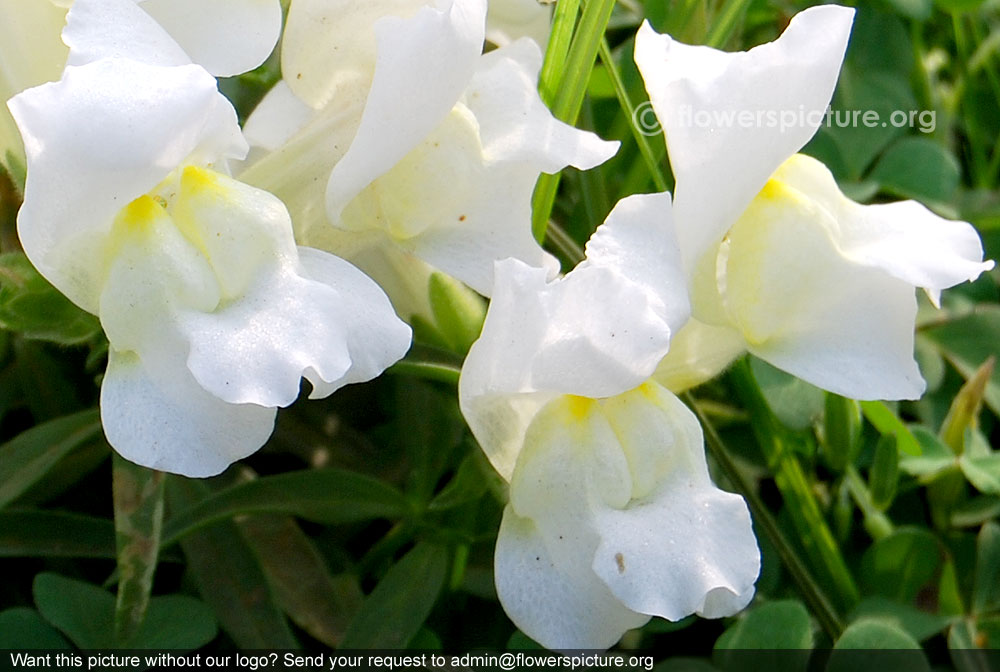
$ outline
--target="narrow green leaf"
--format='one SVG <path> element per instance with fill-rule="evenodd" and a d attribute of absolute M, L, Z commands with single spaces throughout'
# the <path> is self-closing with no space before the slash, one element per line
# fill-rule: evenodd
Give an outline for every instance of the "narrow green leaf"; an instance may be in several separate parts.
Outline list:
<path fill-rule="evenodd" d="M 985 614 L 991 611 L 1000 610 L 1000 526 L 994 520 L 983 525 L 977 539 L 977 549 L 975 583 L 972 605 L 975 614 Z"/>
<path fill-rule="evenodd" d="M 271 515 L 256 515 L 247 517 L 238 523 L 238 527 L 257 557 L 279 605 L 296 624 L 316 639 L 332 647 L 339 646 L 348 625 L 361 606 L 363 595 L 356 576 L 346 574 L 331 576 L 321 555 L 312 542 L 291 518 Z"/>
<path fill-rule="evenodd" d="M 750 0 L 725 0 L 722 6 L 713 21 L 705 41 L 706 45 L 717 48 L 723 48 L 734 33 L 745 15 L 750 4 Z"/>
<path fill-rule="evenodd" d="M 905 473 L 920 477 L 925 483 L 937 474 L 956 465 L 956 458 L 952 451 L 941 441 L 939 437 L 927 428 L 915 425 L 912 429 L 912 435 L 918 441 L 919 450 L 917 454 L 905 454 L 900 457 L 900 467 Z"/>
<path fill-rule="evenodd" d="M 447 550 L 442 546 L 420 542 L 389 570 L 363 604 L 361 609 L 349 627 L 341 646 L 346 649 L 403 649 L 417 633 L 430 613 L 445 582 L 447 573 Z"/>
<path fill-rule="evenodd" d="M 827 461 L 831 468 L 838 472 L 843 472 L 849 464 L 853 464 L 860 448 L 863 425 L 861 418 L 861 411 L 858 402 L 832 393 L 827 393 L 824 402 L 822 445 Z"/>
<path fill-rule="evenodd" d="M 475 450 L 469 452 L 460 464 L 455 474 L 442 491 L 437 494 L 428 506 L 429 511 L 444 511 L 477 500 L 485 494 L 488 488 L 487 475 L 484 471 L 493 468 L 486 461 L 481 451 Z"/>
<path fill-rule="evenodd" d="M 0 462 L 5 466 L 0 477 L 0 509 L 13 501 L 41 479 L 64 457 L 74 449 L 101 436 L 101 425 L 98 411 L 93 409 L 43 423 L 23 432 L 12 440 L 0 446 Z"/>
<path fill-rule="evenodd" d="M 115 532 L 113 524 L 110 520 L 63 512 L 28 510 L 0 510 L 0 557 L 59 557 L 116 558 Z"/>
<path fill-rule="evenodd" d="M 792 434 L 777 419 L 757 383 L 749 360 L 743 357 L 730 370 L 730 377 L 739 396 L 750 415 L 750 425 L 772 472 L 796 531 L 799 540 L 814 566 L 820 569 L 831 590 L 831 596 L 844 611 L 853 606 L 859 598 L 857 586 L 816 498 L 815 492 L 795 452 L 811 452 L 796 445 L 804 439 Z"/>
<path fill-rule="evenodd" d="M 188 563 L 188 568 L 203 599 L 211 608 L 222 627 L 238 647 L 249 649 L 289 649 L 299 647 L 278 605 L 258 560 L 233 522 L 226 521 L 183 536 L 180 543 Z M 167 499 L 171 508 L 190 508 L 208 493 L 208 487 L 202 482 L 180 477 L 169 477 L 167 484 Z"/>
<path fill-rule="evenodd" d="M 145 618 L 151 594 L 153 578 L 158 560 L 164 510 L 164 490 L 165 474 L 133 463 L 114 453 L 112 474 L 117 554 L 119 577 L 115 616 L 115 640 L 118 647 L 131 645 Z"/>
<path fill-rule="evenodd" d="M 592 69 L 597 55 L 599 46 L 616 0 L 589 0 L 584 7 L 578 27 L 573 36 L 563 67 L 552 66 L 552 76 L 543 82 L 541 90 L 550 92 L 551 98 L 544 98 L 550 105 L 553 115 L 558 119 L 571 125 L 575 124 L 581 109 Z M 558 189 L 559 175 L 544 174 L 539 178 L 532 200 L 532 233 L 539 242 L 544 241 L 546 229 Z"/>
<path fill-rule="evenodd" d="M 899 477 L 899 452 L 896 446 L 895 436 L 889 435 L 882 435 L 876 445 L 873 461 L 869 471 L 869 486 L 871 494 L 872 502 L 877 509 L 884 511 L 888 509 L 896 495 Z"/>
<path fill-rule="evenodd" d="M 189 509 L 179 511 L 167 519 L 163 536 L 163 545 L 167 546 L 195 530 L 244 513 L 281 513 L 327 524 L 342 524 L 378 518 L 395 519 L 405 517 L 409 512 L 407 500 L 398 490 L 380 480 L 354 472 L 336 469 L 318 469 L 293 472 L 261 478 L 213 493 Z"/>
<path fill-rule="evenodd" d="M 551 30 L 542 67 L 539 76 L 539 92 L 543 101 L 550 106 L 554 100 L 562 74 L 571 44 L 577 19 L 579 14 L 580 0 L 563 0 L 556 4 Z"/>
<path fill-rule="evenodd" d="M 880 401 L 862 401 L 860 403 L 864 416 L 882 435 L 889 434 L 895 437 L 899 450 L 910 455 L 922 455 L 921 447 L 911 431 L 885 403 Z"/>
<path fill-rule="evenodd" d="M 967 430 L 978 428 L 978 417 L 983 404 L 986 387 L 993 374 L 995 358 L 991 355 L 985 361 L 966 382 L 955 397 L 940 430 L 940 435 L 944 443 L 949 446 L 956 455 L 962 455 L 965 451 L 965 439 Z"/>

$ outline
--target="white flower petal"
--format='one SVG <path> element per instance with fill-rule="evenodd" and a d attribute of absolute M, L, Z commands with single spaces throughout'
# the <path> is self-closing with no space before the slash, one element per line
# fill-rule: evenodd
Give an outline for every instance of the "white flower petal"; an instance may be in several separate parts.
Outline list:
<path fill-rule="evenodd" d="M 588 259 L 563 278 L 547 283 L 546 271 L 512 259 L 496 263 L 494 293 L 480 339 L 472 347 L 462 371 L 459 392 L 465 417 L 490 460 L 502 475 L 509 476 L 526 425 L 539 405 L 559 393 L 595 397 L 613 396 L 640 384 L 650 376 L 669 347 L 670 335 L 687 317 L 687 297 L 676 266 L 677 252 L 670 225 L 669 194 L 636 195 L 621 201 L 588 243 Z"/>
<path fill-rule="evenodd" d="M 778 40 L 741 53 L 725 53 L 706 47 L 687 46 L 655 33 L 646 23 L 637 34 L 635 57 L 665 136 L 676 181 L 675 212 L 680 225 L 678 235 L 686 269 L 691 272 L 701 255 L 722 236 L 782 162 L 800 149 L 814 134 L 831 99 L 848 40 L 854 9 L 821 5 L 798 13 Z M 752 116 L 751 123 L 740 122 L 740 114 Z"/>
<path fill-rule="evenodd" d="M 498 596 L 505 611 L 518 628 L 548 649 L 575 649 L 608 648 L 614 645 L 626 630 L 639 627 L 649 620 L 648 616 L 633 612 L 622 605 L 591 570 L 585 556 L 573 558 L 564 554 L 557 560 L 552 554 L 545 538 L 539 532 L 532 521 L 517 516 L 508 505 L 504 512 L 497 539 L 494 566 L 495 580 Z"/>
<path fill-rule="evenodd" d="M 58 7 L 47 1 L 0 0 L 0 61 L 0 102 L 6 102 L 9 98 L 25 89 L 59 78 L 68 54 L 67 48 L 60 39 L 60 33 L 65 21 L 66 10 Z M 17 128 L 5 107 L 0 107 L 0 164 L 6 164 L 8 152 L 23 161 L 23 146 Z"/>
<path fill-rule="evenodd" d="M 380 18 L 390 15 L 409 20 L 420 8 L 432 3 L 427 0 L 295 0 L 289 8 L 281 48 L 282 70 L 290 87 L 296 96 L 315 109 L 335 104 L 346 97 L 357 99 L 350 102 L 363 104 L 374 73 L 376 46 L 373 27 Z"/>
<path fill-rule="evenodd" d="M 393 166 L 434 129 L 454 107 L 474 71 L 482 48 L 486 7 L 485 0 L 471 0 L 467 2 L 441 2 L 442 9 L 423 7 L 408 21 L 390 15 L 376 23 L 377 58 L 374 76 L 358 131 L 349 149 L 333 169 L 327 187 L 327 212 L 336 223 L 343 208 L 366 186 Z"/>
<path fill-rule="evenodd" d="M 314 111 L 293 93 L 284 79 L 275 84 L 254 109 L 243 128 L 244 135 L 251 147 L 259 147 L 273 151 L 278 149 L 289 140 L 308 123 Z"/>
<path fill-rule="evenodd" d="M 477 174 L 471 171 L 465 173 L 464 189 L 451 190 L 443 184 L 435 193 L 441 197 L 441 205 L 449 210 L 436 218 L 437 225 L 428 227 L 424 232 L 408 240 L 396 240 L 397 245 L 468 285 L 484 296 L 490 297 L 494 284 L 494 262 L 501 259 L 515 258 L 529 265 L 546 269 L 548 277 L 554 277 L 559 269 L 558 261 L 538 245 L 530 230 L 531 210 L 530 199 L 538 173 L 524 171 L 522 167 L 501 164 L 486 168 Z"/>
<path fill-rule="evenodd" d="M 594 134 L 577 129 L 555 119 L 538 95 L 537 80 L 542 58 L 537 44 L 525 39 L 484 55 L 465 93 L 464 100 L 478 121 L 484 157 L 489 161 L 514 161 L 525 162 L 538 172 L 555 173 L 569 165 L 582 169 L 589 169 L 606 161 L 616 153 L 620 143 L 604 141 Z"/>
<path fill-rule="evenodd" d="M 146 467 L 192 477 L 208 477 L 222 472 L 233 462 L 253 453 L 265 443 L 272 432 L 276 410 L 253 405 L 227 404 L 202 389 L 183 366 L 174 368 L 169 376 L 151 375 L 135 353 L 118 351 L 112 348 L 101 388 L 101 413 L 104 430 L 109 442 L 125 458 Z"/>
<path fill-rule="evenodd" d="M 61 81 L 29 89 L 8 102 L 23 137 L 29 166 L 24 203 L 18 215 L 19 236 L 26 253 L 41 273 L 74 302 L 96 314 L 102 269 L 101 244 L 117 213 L 132 200 L 152 189 L 188 157 L 210 161 L 241 156 L 246 150 L 233 108 L 217 91 L 214 78 L 197 65 L 163 68 L 126 60 L 101 60 L 85 66 L 67 68 Z"/>
<path fill-rule="evenodd" d="M 280 35 L 282 21 L 280 1 L 276 0 L 175 0 L 139 0 L 141 8 L 150 15 L 171 35 L 193 62 L 202 66 L 215 76 L 227 77 L 251 70 L 263 63 L 273 49 Z"/>
<path fill-rule="evenodd" d="M 671 339 L 670 350 L 658 365 L 653 377 L 658 383 L 677 394 L 712 379 L 723 371 L 738 357 L 745 352 L 745 342 L 741 334 L 731 327 L 710 325 L 691 317 Z"/>
<path fill-rule="evenodd" d="M 994 267 L 992 261 L 983 262 L 983 249 L 978 233 L 969 223 L 944 219 L 934 214 L 921 204 L 914 201 L 864 206 L 853 202 L 842 195 L 830 171 L 819 161 L 804 155 L 796 155 L 787 161 L 776 171 L 774 178 L 805 194 L 826 210 L 838 222 L 837 245 L 843 255 L 859 264 L 884 270 L 891 275 L 916 287 L 932 290 L 941 290 L 974 278 Z"/>
<path fill-rule="evenodd" d="M 720 251 L 720 292 L 734 325 L 742 332 L 750 351 L 774 365 L 820 387 L 854 399 L 917 399 L 925 387 L 913 357 L 913 325 L 917 310 L 914 287 L 877 268 L 861 266 L 842 255 L 836 245 L 837 224 L 821 206 L 785 184 L 773 179 L 730 232 Z"/>
<path fill-rule="evenodd" d="M 170 34 L 132 0 L 76 0 L 67 15 L 67 24 L 63 32 L 63 39 L 70 49 L 67 65 L 78 66 L 106 58 L 121 58 L 159 66 L 174 66 L 191 64 L 191 60 Z"/>
<path fill-rule="evenodd" d="M 597 508 L 594 523 L 602 540 L 593 558 L 593 569 L 629 609 L 675 621 L 694 613 L 711 618 L 732 615 L 749 604 L 760 567 L 760 557 L 746 504 L 740 496 L 717 489 L 711 482 L 705 461 L 703 436 L 697 419 L 675 396 L 651 382 L 636 390 L 603 402 L 602 408 L 628 457 L 632 481 L 632 501 L 624 508 Z"/>
<path fill-rule="evenodd" d="M 486 37 L 490 42 L 502 47 L 522 37 L 530 38 L 543 48 L 547 43 L 551 25 L 552 6 L 535 0 L 490 0 L 487 15 Z"/>
<path fill-rule="evenodd" d="M 351 361 L 350 367 L 339 379 L 327 380 L 307 374 L 314 387 L 310 398 L 325 397 L 343 385 L 371 380 L 406 354 L 411 342 L 411 329 L 397 317 L 385 293 L 373 280 L 349 263 L 330 254 L 309 248 L 299 247 L 299 255 L 306 277 L 332 288 L 337 294 L 337 303 L 326 306 L 332 316 L 336 314 L 345 332 L 344 344 Z"/>

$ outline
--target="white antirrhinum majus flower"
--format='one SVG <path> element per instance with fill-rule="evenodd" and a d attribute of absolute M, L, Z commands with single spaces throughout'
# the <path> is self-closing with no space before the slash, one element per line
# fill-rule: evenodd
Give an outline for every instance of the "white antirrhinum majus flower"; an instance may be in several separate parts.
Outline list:
<path fill-rule="evenodd" d="M 283 79 L 265 99 L 246 124 L 247 138 L 264 149 L 240 177 L 282 197 L 292 212 L 298 240 L 346 256 L 388 287 L 403 284 L 388 277 L 420 260 L 488 295 L 492 287 L 493 261 L 513 257 L 555 273 L 559 265 L 532 239 L 530 203 L 533 186 L 542 172 L 555 172 L 569 165 L 587 169 L 609 158 L 618 146 L 555 120 L 537 95 L 537 75 L 541 60 L 539 47 L 527 38 L 482 55 L 486 0 L 327 2 L 296 0 L 291 5 L 282 48 Z"/>
<path fill-rule="evenodd" d="M 669 347 L 671 335 L 688 317 L 687 293 L 670 222 L 670 194 L 631 196 L 620 202 L 587 244 L 587 259 L 563 278 L 548 281 L 545 271 L 512 259 L 496 263 L 496 282 L 481 338 L 473 345 L 462 371 L 459 390 L 462 412 L 491 463 L 510 485 L 510 500 L 504 512 L 495 553 L 495 579 L 499 599 L 515 624 L 535 641 L 553 649 L 606 648 L 654 615 L 676 621 L 695 612 L 707 617 L 731 616 L 752 599 L 761 561 L 744 499 L 715 487 L 708 475 L 701 426 L 688 408 L 650 377 Z"/>
<path fill-rule="evenodd" d="M 141 9 L 159 23 L 181 47 L 192 61 L 204 67 L 214 76 L 231 76 L 253 69 L 262 63 L 272 50 L 281 30 L 281 8 L 279 0 L 134 0 Z M 0 103 L 25 89 L 59 79 L 66 63 L 68 48 L 59 37 L 68 11 L 74 0 L 0 0 Z M 23 161 L 23 149 L 16 128 L 5 107 L 0 109 L 0 163 L 10 151 L 14 161 Z M 121 25 L 120 39 L 129 40 L 128 26 Z"/>
<path fill-rule="evenodd" d="M 215 79 L 188 56 L 161 27 L 129 0 L 78 0 L 69 14 L 64 38 L 71 51 L 62 80 L 25 91 L 9 102 L 24 139 L 28 167 L 25 197 L 17 222 L 24 251 L 41 273 L 80 307 L 99 316 L 111 346 L 101 392 L 102 419 L 108 440 L 122 456 L 146 466 L 192 476 L 210 476 L 262 446 L 272 431 L 276 407 L 295 401 L 303 375 L 313 384 L 312 396 L 325 396 L 343 384 L 370 379 L 404 354 L 409 344 L 409 329 L 397 319 L 382 291 L 357 269 L 330 254 L 295 246 L 288 213 L 276 197 L 228 177 L 225 163 L 247 152 L 232 105 L 218 92 Z"/>
<path fill-rule="evenodd" d="M 674 348 L 662 364 L 657 378 L 675 390 L 697 384 L 721 371 L 744 350 L 824 389 L 857 399 L 918 399 L 925 387 L 913 356 L 916 288 L 924 288 L 935 303 L 942 289 L 976 277 L 993 263 L 983 263 L 980 239 L 970 224 L 942 219 L 914 201 L 862 207 L 843 196 L 825 165 L 797 153 L 820 127 L 832 96 L 851 29 L 853 9 L 822 5 L 799 13 L 778 40 L 741 53 L 725 53 L 707 47 L 683 45 L 644 24 L 637 35 L 635 57 L 666 139 L 676 183 L 674 212 L 682 258 L 689 281 L 693 318 L 675 339 Z"/>

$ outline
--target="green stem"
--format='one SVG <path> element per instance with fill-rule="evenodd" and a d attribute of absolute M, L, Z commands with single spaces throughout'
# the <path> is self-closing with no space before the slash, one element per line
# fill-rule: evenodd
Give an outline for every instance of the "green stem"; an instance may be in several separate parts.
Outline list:
<path fill-rule="evenodd" d="M 640 120 L 636 118 L 636 109 L 625 85 L 606 39 L 602 37 L 600 44 L 600 57 L 610 77 L 621 107 L 629 120 L 629 127 L 645 163 L 656 186 L 659 191 L 668 191 L 670 187 L 660 167 L 647 135 L 652 129 L 639 128 Z M 663 132 L 657 129 L 658 134 Z"/>
<path fill-rule="evenodd" d="M 875 541 L 890 535 L 894 530 L 894 526 L 890 519 L 880 510 L 875 505 L 868 487 L 857 471 L 853 464 L 848 464 L 844 476 L 844 482 L 851 497 L 863 514 L 865 528 Z"/>
<path fill-rule="evenodd" d="M 743 358 L 732 367 L 731 375 L 738 394 L 751 416 L 751 424 L 761 449 L 774 475 L 775 482 L 783 498 L 802 545 L 814 564 L 820 568 L 834 590 L 838 605 L 843 610 L 849 610 L 859 599 L 859 591 L 814 495 L 811 485 L 792 447 L 795 440 L 775 417 L 757 385 L 748 358 Z"/>
<path fill-rule="evenodd" d="M 119 578 L 114 627 L 116 645 L 126 646 L 138 631 L 144 619 L 149 602 L 159 552 L 164 508 L 164 473 L 136 465 L 113 453 L 113 494 Z"/>
<path fill-rule="evenodd" d="M 562 71 L 550 70 L 550 75 L 540 83 L 540 90 L 551 94 L 550 106 L 554 117 L 568 124 L 575 124 L 581 108 L 596 57 L 600 40 L 604 33 L 616 0 L 588 0 L 584 7 L 578 28 L 574 35 Z M 532 233 L 537 241 L 543 242 L 558 188 L 560 177 L 558 173 L 554 175 L 544 174 L 540 176 L 532 200 Z"/>
<path fill-rule="evenodd" d="M 807 565 L 803 562 L 775 519 L 757 493 L 751 482 L 746 479 L 730 456 L 714 425 L 690 393 L 683 393 L 684 400 L 697 416 L 704 430 L 707 448 L 727 477 L 747 501 L 757 528 L 767 537 L 776 550 L 784 566 L 791 576 L 825 632 L 834 642 L 843 630 L 844 625 L 831 601 L 811 574 Z"/>

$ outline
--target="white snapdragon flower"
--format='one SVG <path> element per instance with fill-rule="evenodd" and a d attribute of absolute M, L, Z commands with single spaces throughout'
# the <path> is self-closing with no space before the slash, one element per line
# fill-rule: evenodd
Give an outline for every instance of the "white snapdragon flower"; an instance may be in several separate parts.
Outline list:
<path fill-rule="evenodd" d="M 530 229 L 530 196 L 540 172 L 556 172 L 569 164 L 586 169 L 609 159 L 618 146 L 556 121 L 537 95 L 537 75 L 542 60 L 538 46 L 528 38 L 483 55 L 486 0 L 371 0 L 367 2 L 296 0 L 291 5 L 282 47 L 283 82 L 278 84 L 249 119 L 246 130 L 251 142 L 272 151 L 250 165 L 241 178 L 281 196 L 293 212 L 298 240 L 349 257 L 382 282 L 382 273 L 408 265 L 401 258 L 417 258 L 488 295 L 492 287 L 494 260 L 511 257 L 557 272 L 557 262 L 534 241 Z"/>
<path fill-rule="evenodd" d="M 193 61 L 217 76 L 230 76 L 255 68 L 265 60 L 273 48 L 281 30 L 281 8 L 279 0 L 214 0 L 210 3 L 199 0 L 133 0 L 165 29 Z M 72 6 L 72 0 L 0 0 L 0 100 L 5 101 L 15 94 L 28 88 L 59 79 L 68 55 L 68 47 L 59 39 L 68 8 Z M 9 151 L 20 160 L 23 156 L 20 137 L 7 111 L 4 107 L 0 112 L 0 162 Z M 128 33 L 122 32 L 119 39 L 129 40 Z M 78 50 L 77 57 L 88 58 Z"/>
<path fill-rule="evenodd" d="M 670 194 L 631 196 L 620 202 L 587 244 L 587 259 L 563 278 L 548 282 L 545 271 L 512 259 L 496 263 L 496 286 L 480 339 L 474 344 L 462 369 L 459 390 L 462 412 L 493 466 L 510 485 L 510 500 L 504 512 L 495 553 L 495 580 L 500 601 L 515 624 L 539 643 L 554 649 L 610 647 L 629 629 L 643 625 L 652 614 L 676 621 L 694 612 L 711 618 L 734 614 L 752 599 L 761 560 L 744 499 L 716 488 L 709 479 L 700 424 L 680 400 L 649 377 L 669 347 L 671 333 L 688 317 L 687 295 L 673 233 L 662 224 L 670 209 Z"/>
<path fill-rule="evenodd" d="M 63 35 L 71 51 L 61 80 L 22 92 L 8 104 L 24 138 L 28 168 L 24 202 L 18 217 L 18 232 L 26 254 L 41 273 L 80 307 L 99 316 L 111 346 L 101 392 L 102 421 L 109 441 L 124 457 L 146 466 L 193 476 L 209 476 L 259 448 L 271 434 L 276 410 L 297 398 L 303 375 L 313 384 L 312 396 L 325 396 L 346 383 L 371 379 L 406 352 L 410 330 L 396 318 L 383 292 L 356 268 L 329 254 L 294 245 L 289 215 L 277 197 L 234 180 L 225 173 L 228 158 L 242 158 L 248 149 L 231 105 L 218 91 L 214 77 L 191 60 L 175 40 L 130 0 L 76 0 Z"/>
<path fill-rule="evenodd" d="M 643 24 L 637 36 L 635 58 L 665 135 L 676 183 L 675 216 L 684 267 L 690 280 L 693 319 L 675 341 L 677 348 L 664 360 L 658 377 L 675 390 L 710 378 L 746 349 L 778 367 L 827 390 L 857 399 L 911 399 L 920 397 L 925 387 L 913 356 L 914 326 L 917 306 L 915 288 L 924 288 L 935 303 L 942 289 L 976 277 L 993 264 L 984 261 L 979 236 L 969 223 L 945 220 L 914 201 L 862 207 L 843 196 L 829 171 L 818 161 L 797 153 L 816 132 L 832 97 L 851 28 L 853 9 L 824 5 L 800 12 L 778 40 L 741 53 L 725 53 L 707 47 L 683 45 Z"/>

